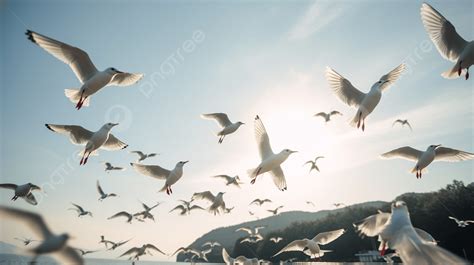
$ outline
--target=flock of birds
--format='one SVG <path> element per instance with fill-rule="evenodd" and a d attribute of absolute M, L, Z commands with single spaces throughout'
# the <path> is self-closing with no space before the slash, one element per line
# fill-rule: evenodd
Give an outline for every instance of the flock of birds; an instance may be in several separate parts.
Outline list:
<path fill-rule="evenodd" d="M 468 264 L 464 260 L 437 246 L 437 242 L 427 232 L 412 226 L 407 206 L 404 202 L 398 201 L 392 204 L 391 213 L 378 213 L 354 224 L 357 231 L 366 236 L 379 236 L 381 255 L 388 258 L 398 255 L 405 264 Z M 69 66 L 81 83 L 80 89 L 65 89 L 65 95 L 79 109 L 90 104 L 91 96 L 107 86 L 131 86 L 142 78 L 144 74 L 123 72 L 111 67 L 101 71 L 97 69 L 85 51 L 28 29 L 26 33 L 29 40 Z M 453 67 L 441 75 L 447 78 L 455 78 L 464 74 L 466 81 L 469 77 L 469 68 L 474 62 L 474 41 L 467 42 L 457 33 L 453 25 L 429 4 L 423 3 L 421 9 L 422 22 L 429 36 L 443 57 L 455 63 Z M 341 101 L 357 110 L 350 124 L 364 131 L 366 127 L 366 119 L 374 110 L 382 97 L 382 93 L 395 83 L 403 73 L 406 65 L 400 64 L 375 82 L 367 93 L 360 91 L 347 79 L 330 67 L 326 68 L 326 78 L 330 87 Z M 35 241 L 40 243 L 30 251 L 33 255 L 32 264 L 42 254 L 55 254 L 63 262 L 69 264 L 84 264 L 83 256 L 97 251 L 74 249 L 68 245 L 69 234 L 53 234 L 40 214 L 5 206 L 0 206 L 0 216 L 14 219 L 29 226 L 39 239 L 19 238 L 26 246 Z M 129 146 L 110 132 L 118 123 L 106 123 L 99 130 L 94 132 L 77 125 L 44 124 L 50 131 L 67 136 L 73 144 L 84 146 L 81 155 L 80 165 L 87 164 L 89 157 L 96 154 L 99 149 L 115 151 Z M 297 151 L 286 149 L 276 153 L 271 148 L 269 136 L 261 118 L 257 115 L 254 121 L 255 136 L 261 160 L 248 173 L 251 179 L 250 183 L 254 184 L 258 177 L 266 173 L 270 174 L 276 187 L 280 190 L 287 190 L 286 178 L 281 164 Z M 403 158 L 417 162 L 411 171 L 420 179 L 426 167 L 434 161 L 460 161 L 474 158 L 474 154 L 438 145 L 430 145 L 424 152 L 407 146 L 381 154 L 385 158 Z M 156 165 L 146 165 L 141 163 L 146 159 L 159 154 L 154 153 L 146 154 L 139 151 L 132 151 L 139 157 L 135 163 L 130 163 L 131 167 L 139 173 L 165 182 L 159 192 L 173 193 L 173 188 L 182 177 L 184 165 L 189 161 L 179 161 L 172 170 Z M 233 208 L 227 208 L 223 197 L 225 192 L 213 193 L 209 191 L 193 193 L 190 201 L 181 200 L 170 212 L 179 211 L 179 215 L 188 215 L 195 210 L 206 210 L 213 214 L 230 213 Z M 343 236 L 345 229 L 340 229 L 317 234 L 314 238 L 294 240 L 273 256 L 290 251 L 300 251 L 312 258 L 318 258 L 331 251 L 319 248 Z M 203 118 L 215 120 L 222 129 L 217 133 L 219 145 L 229 135 L 237 132 L 243 122 L 232 122 L 225 113 L 202 114 Z M 148 219 L 155 220 L 151 211 L 161 203 L 150 206 L 142 203 L 142 209 L 134 213 L 121 210 L 107 219 L 123 218 L 128 224 L 135 220 L 143 222 Z M 5 183 L 0 186 L 14 191 L 13 201 L 20 197 L 34 206 L 38 203 L 32 192 L 42 189 L 31 183 L 20 185 Z M 139 247 L 130 248 L 119 257 L 128 256 L 134 261 L 154 251 L 166 255 L 165 253 L 152 244 L 145 244 Z M 183 247 L 175 251 L 172 255 L 180 253 L 192 253 L 194 259 L 207 261 L 206 255 L 221 244 L 215 242 L 209 242 L 203 245 L 206 249 L 199 250 Z M 236 230 L 248 234 L 241 242 L 255 243 L 264 239 L 259 231 L 264 227 L 244 227 Z M 259 264 L 261 260 L 243 257 L 232 258 L 223 247 L 222 256 L 227 264 Z M 227 186 L 241 187 L 242 182 L 238 176 L 218 175 L 212 177 L 224 181 Z M 113 250 L 125 244 L 130 240 L 114 242 L 102 236 L 100 242 L 109 250 Z M 113 193 L 106 193 L 97 181 L 98 201 L 119 195 Z M 79 217 L 93 215 L 76 203 L 69 210 L 76 212 Z M 321 112 L 314 115 L 323 118 L 325 122 L 329 122 L 333 116 L 343 114 L 334 110 L 327 113 Z M 455 221 L 459 227 L 465 227 L 474 221 L 448 217 Z M 310 171 L 319 169 L 315 162 L 323 156 L 319 156 L 303 164 L 311 166 Z M 125 169 L 106 162 L 105 167 L 106 172 Z M 268 199 L 256 199 L 249 204 L 261 206 L 272 201 Z M 412 128 L 408 120 L 399 119 L 392 123 Z M 209 205 L 207 209 L 192 203 L 196 201 L 207 201 Z M 267 211 L 275 215 L 284 207 L 283 205 Z M 284 239 L 280 237 L 271 237 L 270 241 L 277 243 Z M 396 252 L 387 255 L 385 252 L 388 247 Z M 339 207 L 345 205 L 337 202 L 334 206 Z M 307 201 L 307 205 L 314 205 L 312 201 Z M 249 210 L 250 216 L 255 214 Z"/>

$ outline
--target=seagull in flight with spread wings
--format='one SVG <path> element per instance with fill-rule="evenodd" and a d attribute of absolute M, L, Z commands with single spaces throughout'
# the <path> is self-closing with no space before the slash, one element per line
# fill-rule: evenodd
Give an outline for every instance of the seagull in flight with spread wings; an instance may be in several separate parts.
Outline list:
<path fill-rule="evenodd" d="M 222 212 L 225 213 L 226 209 L 226 207 L 225 203 L 223 199 L 223 194 L 224 196 L 225 192 L 220 192 L 216 195 L 214 195 L 209 191 L 206 191 L 202 192 L 194 193 L 192 197 L 192 200 L 199 199 L 207 200 L 207 201 L 211 202 L 211 204 L 207 210 L 215 215 Z"/>
<path fill-rule="evenodd" d="M 413 130 L 410 123 L 409 123 L 407 119 L 398 119 L 394 121 L 392 125 L 392 127 L 396 124 L 401 124 L 402 127 L 406 126 L 405 125 L 409 127 L 411 131 Z"/>
<path fill-rule="evenodd" d="M 119 86 L 129 86 L 134 84 L 142 78 L 144 74 L 122 72 L 112 67 L 110 67 L 102 71 L 97 70 L 93 63 L 86 52 L 78 48 L 29 30 L 27 30 L 26 34 L 29 40 L 36 44 L 55 57 L 68 65 L 72 70 L 82 85 L 79 89 L 65 89 L 65 96 L 72 102 L 75 103 L 78 110 L 83 106 L 88 106 L 91 96 L 106 86 L 112 85 Z"/>
<path fill-rule="evenodd" d="M 101 201 L 109 197 L 115 197 L 118 195 L 114 193 L 105 193 L 100 185 L 99 181 L 97 179 L 97 183 L 96 184 L 97 190 L 100 196 L 98 200 Z"/>
<path fill-rule="evenodd" d="M 244 123 L 239 121 L 235 123 L 232 123 L 229 119 L 226 113 L 210 113 L 208 114 L 202 114 L 201 117 L 205 119 L 213 119 L 222 127 L 221 131 L 217 132 L 217 136 L 219 136 L 218 144 L 219 142 L 219 144 L 223 142 L 224 138 L 228 135 L 234 133 L 240 126 L 244 124 Z"/>
<path fill-rule="evenodd" d="M 319 167 L 318 169 L 317 163 L 316 165 L 318 159 L 324 158 L 324 156 L 318 156 L 313 160 L 315 161 L 311 160 L 307 161 L 303 166 L 309 164 L 311 165 L 311 167 L 309 171 L 310 174 L 311 172 L 311 171 L 315 170 L 319 172 L 320 172 Z"/>
<path fill-rule="evenodd" d="M 0 188 L 2 188 L 9 189 L 14 191 L 14 195 L 11 200 L 15 202 L 18 198 L 22 198 L 28 203 L 33 205 L 37 205 L 38 203 L 35 197 L 31 191 L 40 190 L 42 189 L 38 186 L 31 183 L 27 183 L 22 185 L 13 184 L 9 183 L 2 183 L 4 184 L 0 184 Z"/>
<path fill-rule="evenodd" d="M 158 191 L 162 192 L 166 191 L 167 194 L 170 195 L 172 194 L 172 190 L 171 186 L 175 184 L 183 175 L 183 166 L 190 161 L 179 161 L 173 170 L 169 170 L 161 167 L 157 165 L 145 165 L 134 163 L 129 164 L 138 172 L 144 175 L 152 177 L 158 179 L 162 179 L 166 181 L 162 189 Z"/>
<path fill-rule="evenodd" d="M 330 121 L 331 120 L 331 116 L 337 115 L 341 115 L 342 117 L 342 113 L 338 112 L 340 111 L 334 110 L 328 113 L 324 112 L 320 112 L 312 116 L 317 117 L 322 117 L 325 121 L 326 123 Z"/>
<path fill-rule="evenodd" d="M 138 155 L 139 157 L 136 162 L 138 163 L 141 162 L 146 159 L 150 157 L 154 157 L 160 154 L 155 153 L 151 153 L 147 154 L 140 151 L 130 151 L 130 153 L 133 153 Z"/>

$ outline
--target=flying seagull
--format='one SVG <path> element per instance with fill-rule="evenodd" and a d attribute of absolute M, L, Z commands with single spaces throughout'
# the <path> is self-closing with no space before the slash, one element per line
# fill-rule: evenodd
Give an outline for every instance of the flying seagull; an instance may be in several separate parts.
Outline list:
<path fill-rule="evenodd" d="M 80 217 L 88 215 L 92 217 L 92 212 L 84 210 L 83 207 L 80 206 L 76 204 L 72 203 L 71 203 L 74 207 L 75 208 L 70 208 L 67 210 L 73 210 L 77 212 L 79 218 Z"/>
<path fill-rule="evenodd" d="M 75 248 L 75 250 L 77 250 L 81 255 L 82 256 L 83 256 L 94 253 L 99 252 L 99 250 L 86 250 L 78 248 Z"/>
<path fill-rule="evenodd" d="M 222 143 L 225 137 L 226 136 L 235 132 L 240 126 L 244 124 L 244 123 L 239 121 L 235 123 L 232 123 L 229 119 L 226 113 L 211 113 L 207 114 L 202 114 L 201 117 L 207 119 L 214 119 L 222 128 L 223 129 L 216 134 L 220 137 L 219 138 L 218 144 Z"/>
<path fill-rule="evenodd" d="M 105 167 L 104 172 L 105 170 L 108 174 L 111 171 L 121 171 L 126 169 L 122 167 L 118 167 L 114 166 L 109 162 L 104 162 Z"/>
<path fill-rule="evenodd" d="M 260 261 L 256 258 L 248 258 L 242 255 L 235 258 L 230 257 L 230 256 L 224 247 L 222 250 L 222 256 L 225 264 L 228 265 L 238 265 L 236 264 L 243 265 L 256 265 L 260 264 Z"/>
<path fill-rule="evenodd" d="M 265 203 L 269 203 L 273 202 L 269 199 L 260 199 L 256 198 L 258 199 L 253 200 L 249 205 L 255 204 L 259 206 L 261 206 Z"/>
<path fill-rule="evenodd" d="M 108 250 L 114 250 L 119 247 L 125 244 L 131 240 L 130 238 L 129 240 L 123 241 L 118 242 L 108 241 L 107 242 L 112 245 L 109 249 L 108 247 Z"/>
<path fill-rule="evenodd" d="M 149 251 L 149 250 L 153 250 L 160 253 L 164 255 L 166 255 L 165 253 L 152 244 L 144 244 L 140 247 L 135 247 L 131 248 L 122 254 L 120 257 L 131 255 L 130 259 L 133 261 L 133 265 L 134 263 L 134 261 L 138 261 L 140 256 L 146 255 L 148 252 L 151 256 L 151 254 Z"/>
<path fill-rule="evenodd" d="M 343 203 L 334 203 L 333 205 L 337 208 L 343 206 L 345 206 L 345 204 Z"/>
<path fill-rule="evenodd" d="M 404 264 L 431 265 L 460 264 L 471 264 L 433 243 L 431 237 L 426 238 L 425 232 L 420 234 L 412 225 L 406 203 L 402 201 L 392 203 L 390 214 L 383 216 L 370 216 L 358 224 L 355 224 L 357 230 L 362 234 L 368 236 L 379 236 L 381 243 L 380 248 L 381 252 L 381 256 L 384 256 L 387 247 L 394 249 L 399 256 Z"/>
<path fill-rule="evenodd" d="M 211 204 L 207 210 L 215 215 L 222 212 L 225 212 L 226 207 L 225 203 L 223 199 L 223 196 L 225 192 L 220 192 L 216 195 L 214 195 L 209 191 L 206 191 L 202 192 L 194 193 L 192 197 L 192 201 L 193 200 L 197 199 L 206 200 L 212 203 Z"/>
<path fill-rule="evenodd" d="M 315 170 L 319 172 L 320 172 L 320 171 L 317 165 L 316 164 L 318 159 L 324 158 L 324 156 L 318 156 L 313 160 L 315 161 L 310 160 L 306 162 L 303 166 L 309 164 L 311 165 L 309 172 L 310 174 L 311 172 L 311 171 Z"/>
<path fill-rule="evenodd" d="M 210 247 L 208 248 L 222 247 L 222 246 L 219 242 L 215 241 L 208 241 L 204 243 L 201 247 Z"/>
<path fill-rule="evenodd" d="M 278 243 L 282 240 L 284 239 L 281 237 L 271 237 L 269 240 L 276 244 L 277 243 Z"/>
<path fill-rule="evenodd" d="M 127 218 L 127 223 L 131 224 L 134 216 L 131 214 L 125 211 L 120 211 L 122 212 L 119 212 L 107 218 L 108 220 L 113 219 L 119 217 L 123 217 Z"/>
<path fill-rule="evenodd" d="M 138 163 L 141 162 L 146 159 L 150 157 L 154 157 L 158 155 L 157 153 L 152 153 L 146 154 L 140 151 L 130 151 L 130 153 L 133 153 L 138 155 L 139 157 L 136 162 Z"/>
<path fill-rule="evenodd" d="M 33 242 L 37 242 L 40 240 L 34 240 L 30 238 L 13 238 L 16 240 L 21 241 L 24 245 L 25 246 L 26 246 Z"/>
<path fill-rule="evenodd" d="M 326 72 L 326 78 L 331 88 L 340 100 L 349 106 L 357 108 L 357 112 L 350 124 L 359 128 L 360 126 L 363 132 L 365 129 L 365 119 L 375 108 L 378 104 L 382 96 L 382 92 L 395 83 L 395 82 L 401 75 L 405 68 L 405 64 L 401 64 L 387 74 L 382 76 L 378 81 L 374 83 L 368 93 L 363 93 L 351 84 L 351 82 L 331 68 L 327 67 Z"/>
<path fill-rule="evenodd" d="M 226 181 L 226 186 L 233 185 L 239 188 L 240 188 L 240 185 L 243 184 L 240 180 L 239 176 L 229 177 L 231 176 L 225 175 L 215 175 L 217 176 L 213 176 L 213 178 L 218 178 L 222 179 Z"/>
<path fill-rule="evenodd" d="M 422 178 L 422 173 L 426 167 L 434 161 L 444 161 L 455 162 L 473 159 L 474 158 L 474 154 L 472 153 L 445 147 L 439 147 L 442 145 L 430 145 L 424 152 L 413 148 L 408 146 L 398 148 L 388 152 L 381 155 L 382 158 L 401 158 L 417 162 L 415 166 L 411 171 L 411 173 L 416 173 L 417 178 Z"/>
<path fill-rule="evenodd" d="M 273 152 L 270 143 L 269 137 L 263 124 L 258 114 L 255 119 L 254 125 L 255 129 L 255 135 L 261 159 L 260 164 L 255 168 L 248 171 L 249 175 L 251 179 L 251 184 L 254 184 L 258 175 L 268 172 L 270 172 L 272 176 L 273 181 L 277 188 L 282 191 L 287 190 L 287 186 L 285 176 L 283 171 L 280 165 L 288 158 L 291 154 L 296 152 L 289 149 L 283 149 L 280 153 L 276 154 Z"/>
<path fill-rule="evenodd" d="M 463 39 L 457 32 L 452 23 L 431 6 L 424 2 L 421 7 L 421 18 L 426 31 L 434 44 L 443 58 L 455 63 L 455 64 L 451 69 L 442 73 L 443 78 L 456 78 L 460 76 L 465 68 L 465 79 L 469 79 L 469 74 L 468 70 L 470 66 L 474 64 L 474 41 L 469 42 Z"/>
<path fill-rule="evenodd" d="M 119 86 L 129 86 L 134 84 L 142 78 L 144 74 L 121 72 L 111 66 L 103 71 L 98 71 L 86 52 L 78 48 L 37 33 L 27 29 L 26 34 L 29 40 L 36 44 L 61 61 L 68 64 L 82 85 L 79 89 L 66 89 L 65 94 L 71 102 L 75 103 L 78 110 L 84 105 L 88 107 L 91 96 L 106 86 L 112 85 Z"/>
<path fill-rule="evenodd" d="M 190 161 L 181 161 L 176 164 L 174 169 L 170 171 L 161 167 L 157 165 L 145 165 L 134 163 L 129 164 L 138 172 L 144 175 L 159 179 L 165 180 L 165 183 L 163 187 L 160 192 L 166 191 L 167 194 L 170 195 L 172 194 L 172 190 L 171 186 L 177 182 L 181 178 L 183 174 L 183 166 Z"/>
<path fill-rule="evenodd" d="M 100 185 L 99 181 L 97 179 L 96 187 L 97 185 L 97 190 L 100 196 L 98 200 L 101 201 L 109 197 L 113 197 L 118 196 L 114 193 L 105 193 Z"/>
<path fill-rule="evenodd" d="M 230 214 L 235 207 L 231 207 L 229 208 L 225 208 L 224 211 L 225 214 Z"/>
<path fill-rule="evenodd" d="M 4 220 L 8 218 L 15 220 L 16 224 L 20 222 L 27 226 L 43 241 L 30 251 L 34 256 L 30 263 L 31 264 L 35 264 L 39 256 L 46 254 L 54 254 L 54 256 L 61 264 L 83 265 L 84 261 L 80 255 L 72 248 L 68 246 L 67 242 L 71 237 L 66 233 L 58 235 L 53 234 L 41 216 L 35 213 L 3 206 L 0 206 L 0 217 Z"/>
<path fill-rule="evenodd" d="M 143 211 L 134 214 L 132 215 L 136 218 L 139 218 L 139 220 L 144 221 L 147 219 L 151 219 L 151 220 L 155 221 L 153 214 L 151 214 L 151 211 L 162 203 L 159 202 L 152 206 L 151 207 L 144 203 L 142 203 Z"/>
<path fill-rule="evenodd" d="M 2 183 L 4 184 L 0 184 L 0 188 L 10 189 L 14 191 L 14 195 L 11 200 L 15 201 L 19 198 L 23 199 L 30 204 L 35 205 L 39 204 L 38 203 L 35 197 L 32 193 L 32 191 L 36 190 L 40 190 L 42 189 L 38 186 L 31 183 L 23 184 L 24 185 L 19 185 L 8 183 Z"/>
<path fill-rule="evenodd" d="M 449 215 L 449 219 L 451 219 L 455 221 L 457 223 L 458 227 L 463 227 L 461 228 L 467 227 L 470 223 L 474 224 L 474 220 L 460 220 L 454 217 L 450 216 Z"/>
<path fill-rule="evenodd" d="M 112 151 L 113 150 L 118 150 L 126 148 L 128 145 L 118 139 L 109 132 L 115 126 L 119 123 L 105 123 L 97 132 L 92 132 L 80 126 L 74 125 L 64 125 L 44 124 L 48 129 L 54 132 L 67 135 L 72 143 L 78 145 L 85 145 L 85 149 L 82 153 L 82 158 L 79 165 L 85 165 L 87 162 L 89 156 L 93 153 L 99 148 Z"/>
<path fill-rule="evenodd" d="M 199 209 L 199 210 L 203 210 L 205 209 L 200 206 L 196 205 L 192 205 L 191 207 L 191 204 L 193 200 L 190 201 L 180 200 L 181 204 L 178 205 L 169 212 L 171 212 L 177 210 L 181 210 L 180 215 L 184 216 L 185 215 L 189 215 L 193 209 L 194 210 Z"/>
<path fill-rule="evenodd" d="M 306 201 L 306 204 L 311 205 L 309 206 L 315 207 L 315 204 L 311 201 Z"/>
<path fill-rule="evenodd" d="M 284 252 L 293 251 L 300 251 L 312 258 L 319 258 L 323 256 L 326 252 L 332 252 L 332 250 L 324 250 L 320 249 L 319 245 L 325 245 L 332 242 L 337 239 L 345 233 L 345 229 L 340 229 L 331 231 L 320 233 L 316 235 L 313 239 L 306 239 L 296 240 L 290 243 L 281 250 L 272 256 L 274 257 Z"/>
<path fill-rule="evenodd" d="M 410 124 L 407 119 L 401 120 L 403 119 L 398 119 L 394 121 L 392 125 L 392 127 L 396 124 L 401 124 L 402 127 L 406 126 L 405 125 L 409 127 L 412 132 L 412 128 Z"/>
<path fill-rule="evenodd" d="M 279 210 L 285 206 L 281 205 L 274 209 L 272 209 L 266 210 L 269 212 L 273 214 L 273 215 L 277 215 Z"/>
<path fill-rule="evenodd" d="M 334 110 L 328 113 L 322 112 L 320 112 L 314 115 L 314 117 L 322 117 L 325 121 L 326 123 L 330 121 L 331 120 L 331 116 L 337 115 L 341 115 L 342 117 L 342 113 L 338 112 L 340 111 Z"/>

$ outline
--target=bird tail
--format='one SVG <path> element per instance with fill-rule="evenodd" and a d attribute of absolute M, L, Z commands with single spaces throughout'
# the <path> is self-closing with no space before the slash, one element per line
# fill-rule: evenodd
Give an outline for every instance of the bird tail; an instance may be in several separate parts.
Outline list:
<path fill-rule="evenodd" d="M 354 117 L 350 122 L 350 124 L 352 127 L 356 127 L 359 121 L 359 110 Z"/>
<path fill-rule="evenodd" d="M 454 79 L 459 77 L 458 70 L 460 66 L 459 67 L 459 63 L 456 63 L 452 68 L 442 73 L 441 76 L 447 79 Z M 462 75 L 465 71 L 463 70 L 461 74 Z"/>
<path fill-rule="evenodd" d="M 249 169 L 247 170 L 248 176 L 252 179 L 253 179 L 257 177 L 257 174 L 258 168 L 251 168 L 253 169 Z"/>
<path fill-rule="evenodd" d="M 166 182 L 163 187 L 158 191 L 160 192 L 164 192 L 168 189 L 167 188 Z"/>
<path fill-rule="evenodd" d="M 71 102 L 76 103 L 80 100 L 80 90 L 78 89 L 65 89 L 64 91 L 65 95 Z M 90 97 L 87 97 L 83 104 L 83 106 L 89 106 L 90 101 Z"/>

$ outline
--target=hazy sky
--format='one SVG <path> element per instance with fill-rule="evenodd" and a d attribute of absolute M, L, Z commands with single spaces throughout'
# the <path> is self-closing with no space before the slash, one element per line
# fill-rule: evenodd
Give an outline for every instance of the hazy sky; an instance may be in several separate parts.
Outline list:
<path fill-rule="evenodd" d="M 455 180 L 473 182 L 473 161 L 458 163 L 437 162 L 431 165 L 421 181 L 408 172 L 415 163 L 402 160 L 380 160 L 381 153 L 406 145 L 424 150 L 429 144 L 439 144 L 472 152 L 474 135 L 473 81 L 443 79 L 439 74 L 452 66 L 441 57 L 424 30 L 419 13 L 421 1 L 251 1 L 201 2 L 179 1 L 7 1 L 0 1 L 1 53 L 1 139 L 0 182 L 45 184 L 46 195 L 38 194 L 41 203 L 35 208 L 21 200 L 11 203 L 12 192 L 0 190 L 1 204 L 41 212 L 56 232 L 68 232 L 76 236 L 71 245 L 88 249 L 97 249 L 100 234 L 114 241 L 133 239 L 127 246 L 113 252 L 102 252 L 90 256 L 114 258 L 130 247 L 151 243 L 170 253 L 212 229 L 251 220 L 247 212 L 249 202 L 258 197 L 270 197 L 276 206 L 284 204 L 284 211 L 332 209 L 335 202 L 350 204 L 372 200 L 391 200 L 400 193 L 434 191 Z M 80 87 L 78 80 L 67 66 L 26 39 L 26 28 L 81 48 L 88 52 L 98 69 L 114 67 L 120 70 L 145 73 L 144 79 L 132 87 L 108 87 L 91 98 L 91 106 L 77 111 L 64 95 L 63 89 Z M 355 111 L 339 101 L 328 86 L 324 76 L 325 66 L 331 66 L 364 92 L 381 76 L 404 61 L 409 70 L 394 86 L 385 92 L 379 105 L 367 121 L 364 134 L 348 125 Z M 78 147 L 71 144 L 67 138 L 47 130 L 43 123 L 76 124 L 95 131 L 108 121 L 121 122 L 112 133 L 130 145 L 127 149 L 115 152 L 101 151 L 99 156 L 90 158 L 87 166 L 79 167 Z M 267 175 L 251 186 L 245 171 L 258 165 L 259 159 L 253 131 L 253 119 L 257 113 L 262 118 L 275 151 L 287 148 L 300 151 L 283 164 L 289 191 L 279 192 Z M 157 192 L 164 182 L 135 173 L 127 164 L 137 158 L 127 152 L 135 149 L 162 154 L 145 162 L 172 169 L 177 161 L 188 160 L 183 178 L 174 186 L 172 196 Z M 229 207 L 236 206 L 233 214 L 214 217 L 206 212 L 197 212 L 185 217 L 169 212 L 179 199 L 189 199 L 193 193 L 209 189 L 213 192 L 226 191 L 224 198 Z M 429 1 L 432 5 L 451 21 L 466 40 L 474 37 L 472 1 Z M 203 120 L 198 115 L 209 112 L 227 112 L 232 121 L 244 121 L 245 125 L 219 145 L 214 134 L 219 128 L 213 121 Z M 160 201 L 165 202 L 153 211 L 158 221 L 128 225 L 122 220 L 105 220 L 117 211 L 141 211 L 140 201 L 150 204 Z M 17 244 L 12 237 L 33 235 L 21 226 L 1 222 L 1 240 Z M 208 177 L 217 174 L 240 175 L 245 184 L 240 190 Z M 345 114 L 326 125 L 312 114 L 336 109 Z M 95 213 L 93 217 L 77 218 L 74 212 L 66 210 L 72 201 Z M 99 202 L 95 184 L 98 179 L 106 191 L 119 193 L 120 197 Z M 321 172 L 309 174 L 303 162 L 323 154 L 325 159 L 318 161 Z M 126 171 L 105 174 L 102 161 L 128 167 Z M 390 126 L 396 118 L 408 118 L 415 130 Z M 269 207 L 251 208 L 262 218 Z M 183 47 L 190 41 L 196 46 L 192 52 L 185 52 Z M 311 208 L 304 203 L 310 199 L 317 207 Z M 193 33 L 201 36 L 201 41 L 193 41 Z M 155 255 L 153 259 L 170 260 L 164 256 Z M 63 167 L 68 172 L 57 175 Z"/>

